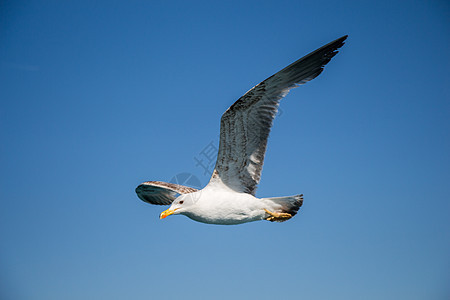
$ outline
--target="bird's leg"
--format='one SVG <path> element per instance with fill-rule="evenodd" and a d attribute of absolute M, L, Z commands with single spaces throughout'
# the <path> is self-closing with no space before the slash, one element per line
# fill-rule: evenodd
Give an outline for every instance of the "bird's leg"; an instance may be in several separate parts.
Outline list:
<path fill-rule="evenodd" d="M 263 210 L 270 216 L 268 216 L 264 219 L 273 222 L 283 222 L 293 217 L 292 216 L 292 215 L 288 213 L 280 213 L 272 212 L 266 209 Z"/>

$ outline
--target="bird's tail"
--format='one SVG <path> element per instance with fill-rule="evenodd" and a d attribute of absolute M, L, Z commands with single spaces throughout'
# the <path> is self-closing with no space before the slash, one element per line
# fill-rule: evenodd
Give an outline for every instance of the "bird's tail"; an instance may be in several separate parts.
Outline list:
<path fill-rule="evenodd" d="M 264 198 L 262 199 L 270 203 L 271 203 L 272 209 L 273 209 L 278 213 L 287 213 L 291 215 L 292 216 L 296 215 L 300 207 L 302 206 L 303 202 L 303 194 L 291 196 L 282 197 Z"/>

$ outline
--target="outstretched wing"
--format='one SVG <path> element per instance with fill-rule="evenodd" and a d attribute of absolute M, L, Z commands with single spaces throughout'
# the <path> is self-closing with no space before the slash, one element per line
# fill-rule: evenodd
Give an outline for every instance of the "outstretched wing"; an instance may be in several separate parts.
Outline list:
<path fill-rule="evenodd" d="M 269 133 L 278 108 L 279 102 L 290 90 L 315 78 L 323 71 L 323 67 L 338 53 L 337 49 L 343 46 L 347 36 L 343 36 L 298 60 L 255 86 L 233 104 L 223 115 L 221 119 L 219 151 L 215 168 L 209 184 L 213 185 L 219 182 L 238 192 L 254 194 L 260 179 Z"/>
<path fill-rule="evenodd" d="M 149 181 L 141 184 L 136 188 L 136 192 L 139 198 L 145 202 L 152 204 L 159 205 L 170 205 L 177 197 L 177 195 L 182 194 L 192 193 L 197 191 L 197 189 L 176 184 L 163 182 L 159 181 Z"/>

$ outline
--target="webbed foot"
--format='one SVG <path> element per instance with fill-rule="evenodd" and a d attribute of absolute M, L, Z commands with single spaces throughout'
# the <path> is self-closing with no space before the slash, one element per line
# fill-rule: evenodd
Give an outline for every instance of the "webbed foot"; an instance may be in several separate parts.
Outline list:
<path fill-rule="evenodd" d="M 283 222 L 288 220 L 293 217 L 292 216 L 292 215 L 288 213 L 280 213 L 272 212 L 266 209 L 263 210 L 269 215 L 264 219 L 273 222 Z"/>

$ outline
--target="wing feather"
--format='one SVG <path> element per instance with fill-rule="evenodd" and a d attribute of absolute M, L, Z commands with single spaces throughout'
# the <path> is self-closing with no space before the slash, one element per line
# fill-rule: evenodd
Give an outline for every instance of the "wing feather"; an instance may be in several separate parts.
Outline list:
<path fill-rule="evenodd" d="M 343 36 L 298 60 L 255 86 L 233 104 L 223 115 L 221 119 L 219 152 L 215 168 L 209 184 L 213 185 L 219 182 L 238 192 L 254 194 L 260 180 L 269 133 L 278 109 L 279 102 L 290 90 L 315 78 L 323 71 L 323 67 L 338 53 L 337 49 L 343 46 L 347 36 Z"/>
<path fill-rule="evenodd" d="M 159 205 L 169 205 L 177 198 L 179 194 L 185 194 L 192 193 L 197 191 L 197 189 L 176 184 L 163 182 L 159 181 L 148 181 L 141 184 L 136 188 L 136 192 L 139 198 L 145 202 L 152 204 Z"/>

